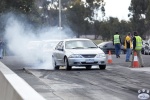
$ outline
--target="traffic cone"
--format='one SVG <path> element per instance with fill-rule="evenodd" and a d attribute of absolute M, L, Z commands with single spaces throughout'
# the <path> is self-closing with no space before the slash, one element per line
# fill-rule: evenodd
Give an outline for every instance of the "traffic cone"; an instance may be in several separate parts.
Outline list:
<path fill-rule="evenodd" d="M 135 53 L 134 51 L 134 59 L 133 64 L 133 68 L 138 68 L 139 66 L 137 55 L 136 51 Z"/>
<path fill-rule="evenodd" d="M 112 62 L 111 51 L 109 49 L 108 58 L 108 62 L 107 60 L 108 64 L 112 64 Z"/>

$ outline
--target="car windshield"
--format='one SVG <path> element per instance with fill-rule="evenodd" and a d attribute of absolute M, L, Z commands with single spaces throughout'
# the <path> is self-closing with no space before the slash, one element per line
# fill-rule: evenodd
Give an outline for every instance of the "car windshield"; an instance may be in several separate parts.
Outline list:
<path fill-rule="evenodd" d="M 65 48 L 68 49 L 79 49 L 92 48 L 97 48 L 96 43 L 95 45 L 92 41 L 88 40 L 74 40 L 70 41 L 66 41 L 65 44 Z"/>

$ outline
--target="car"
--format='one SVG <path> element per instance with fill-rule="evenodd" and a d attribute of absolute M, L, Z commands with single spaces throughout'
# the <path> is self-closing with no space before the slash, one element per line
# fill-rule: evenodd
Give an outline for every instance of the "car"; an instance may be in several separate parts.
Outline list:
<path fill-rule="evenodd" d="M 29 41 L 27 44 L 26 51 L 28 54 L 29 55 L 25 55 L 28 57 L 24 60 L 26 60 L 30 62 L 37 63 L 37 62 L 41 62 L 41 58 L 43 55 L 42 56 L 42 52 L 41 48 L 43 47 L 42 43 L 43 45 L 42 41 L 38 41 L 37 39 L 36 41 L 32 40 L 34 41 Z M 31 57 L 31 55 L 32 55 L 32 56 Z"/>
<path fill-rule="evenodd" d="M 47 61 L 51 60 L 51 56 L 54 49 L 56 45 L 60 40 L 38 40 L 36 41 L 32 40 L 34 41 L 29 41 L 27 44 L 27 51 L 29 55 L 32 55 L 32 57 L 28 57 L 29 60 L 35 63 L 40 63 L 49 62 Z"/>
<path fill-rule="evenodd" d="M 144 42 L 142 48 L 141 53 L 145 55 L 149 55 L 150 53 L 150 44 L 148 42 Z"/>
<path fill-rule="evenodd" d="M 71 39 L 66 39 L 62 41 L 59 42 L 55 48 L 55 50 L 53 52 L 52 59 L 53 65 L 55 69 L 59 69 L 60 66 L 62 66 L 66 68 L 66 70 L 71 70 L 73 65 L 74 66 L 76 67 L 76 66 L 80 67 L 81 66 L 85 66 L 86 69 L 92 69 L 90 68 L 94 65 L 98 65 L 100 69 L 105 69 L 106 67 L 106 56 L 104 52 L 99 48 L 98 47 L 93 41 L 89 39 L 79 38 L 73 38 Z"/>
<path fill-rule="evenodd" d="M 99 48 L 103 50 L 105 54 L 108 54 L 110 50 L 112 54 L 115 54 L 115 46 L 114 46 L 112 41 L 106 41 L 108 42 L 103 42 L 99 44 L 98 45 Z M 122 44 L 121 49 L 120 53 L 122 54 L 125 54 L 126 52 L 126 50 Z"/>
<path fill-rule="evenodd" d="M 42 46 L 43 52 L 49 52 L 55 49 L 55 47 L 58 43 L 60 40 L 42 40 L 42 42 L 43 48 Z"/>
<path fill-rule="evenodd" d="M 43 62 L 46 62 L 44 61 L 49 62 L 50 58 L 51 60 L 51 56 L 53 52 L 53 51 L 60 40 L 42 40 L 42 48 L 41 48 L 43 56 L 41 57 Z"/>
<path fill-rule="evenodd" d="M 41 48 L 42 44 L 42 42 L 40 41 L 29 41 L 27 44 L 27 49 L 31 51 L 33 50 L 37 50 L 37 49 Z"/>

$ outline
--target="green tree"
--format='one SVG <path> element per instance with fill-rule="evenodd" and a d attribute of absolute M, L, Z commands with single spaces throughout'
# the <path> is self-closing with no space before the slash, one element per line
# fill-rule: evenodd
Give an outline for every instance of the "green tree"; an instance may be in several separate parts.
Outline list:
<path fill-rule="evenodd" d="M 74 30 L 77 34 L 78 38 L 80 36 L 78 35 L 86 34 L 90 34 L 90 33 L 94 34 L 98 34 L 98 32 L 93 29 L 97 29 L 97 26 L 96 28 L 94 27 L 98 25 L 97 24 L 93 24 L 96 18 L 96 13 L 94 12 L 101 10 L 103 12 L 105 11 L 104 7 L 103 0 L 86 0 L 86 2 L 82 2 L 81 0 L 73 0 L 75 1 L 71 2 L 69 7 L 67 11 L 68 14 L 67 15 L 69 26 L 73 27 L 72 28 L 72 30 Z M 90 31 L 85 31 L 88 30 L 89 30 L 90 28 Z M 88 21 L 88 25 L 87 23 Z"/>
<path fill-rule="evenodd" d="M 150 16 L 149 10 L 150 12 L 150 0 L 131 0 L 131 4 L 129 8 L 129 10 L 131 13 L 129 14 L 131 17 L 130 21 L 132 22 L 132 26 L 133 30 L 138 31 L 141 36 L 145 36 L 143 35 L 150 29 L 148 29 L 150 24 L 148 20 L 150 19 L 149 14 Z"/>
<path fill-rule="evenodd" d="M 22 13 L 26 13 L 26 14 L 31 12 L 32 10 L 32 8 L 34 4 L 34 0 L 14 0 L 16 1 L 9 0 L 5 0 L 5 5 L 4 6 L 6 7 L 4 7 L 6 11 L 18 11 Z M 7 9 L 6 10 L 6 8 L 7 8 Z"/>
<path fill-rule="evenodd" d="M 81 33 L 82 35 L 85 30 L 84 25 L 85 25 L 84 22 L 85 15 L 84 17 L 85 10 L 84 6 L 77 3 L 72 6 L 74 7 L 68 8 L 67 14 L 68 13 L 67 15 L 68 23 L 68 24 L 71 28 L 77 35 L 78 38 Z"/>

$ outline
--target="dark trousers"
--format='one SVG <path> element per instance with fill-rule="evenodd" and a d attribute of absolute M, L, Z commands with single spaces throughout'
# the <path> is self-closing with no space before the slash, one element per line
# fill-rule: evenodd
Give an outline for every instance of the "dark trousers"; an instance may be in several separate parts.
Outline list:
<path fill-rule="evenodd" d="M 119 57 L 120 56 L 121 46 L 118 42 L 116 45 L 115 43 L 115 49 L 116 57 Z"/>

